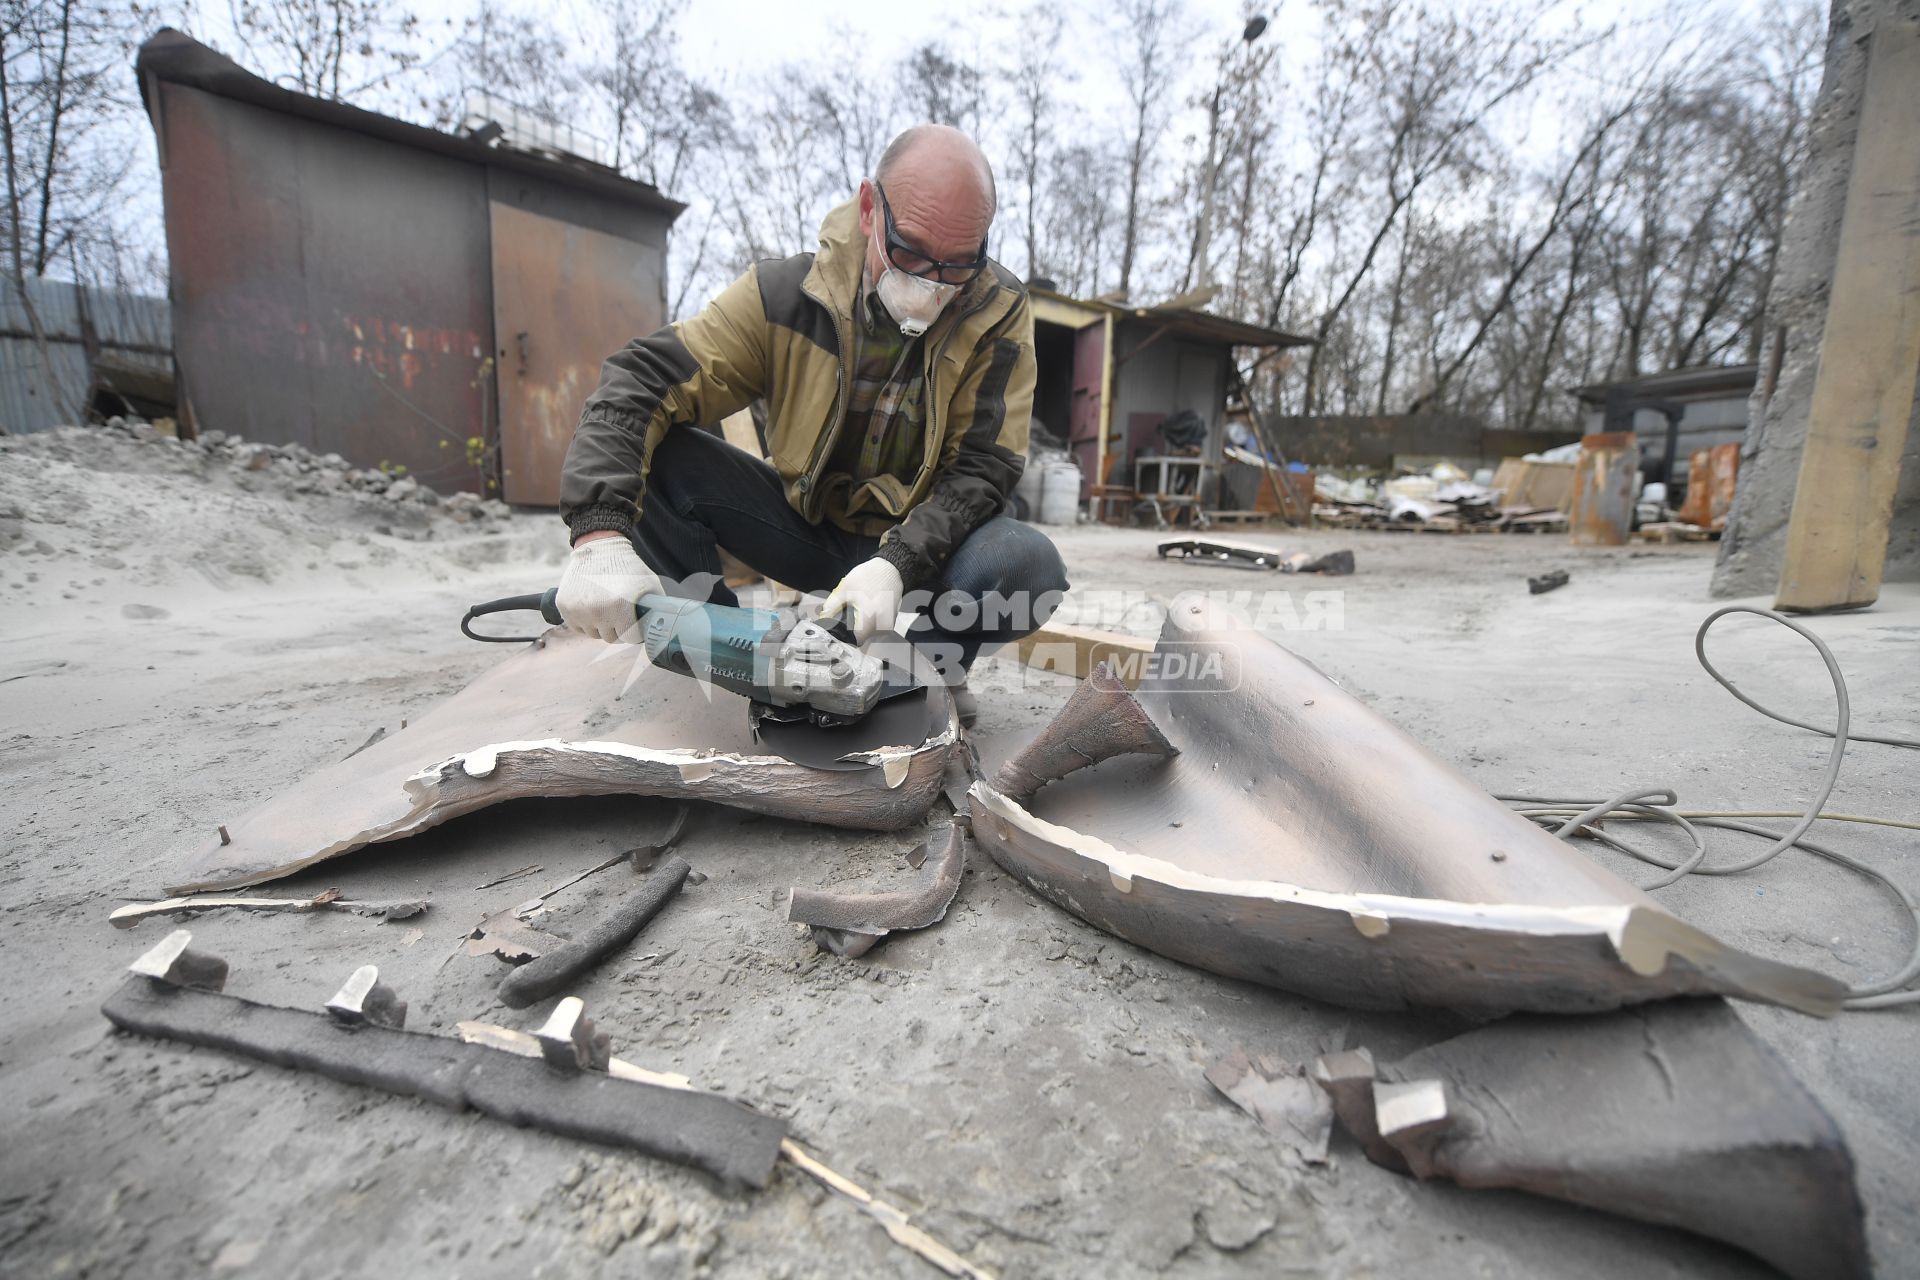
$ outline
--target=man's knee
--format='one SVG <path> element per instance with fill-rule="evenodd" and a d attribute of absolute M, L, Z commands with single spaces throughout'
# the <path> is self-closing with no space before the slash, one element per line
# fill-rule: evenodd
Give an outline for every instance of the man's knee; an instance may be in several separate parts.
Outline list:
<path fill-rule="evenodd" d="M 998 516 L 988 521 L 967 538 L 956 551 L 948 567 L 948 587 L 967 594 L 1064 591 L 1068 585 L 1064 563 L 1053 542 L 1037 528 L 1008 516 Z"/>
<path fill-rule="evenodd" d="M 1063 560 L 1053 542 L 1037 528 L 1005 515 L 988 521 L 961 545 L 949 565 L 947 590 L 977 604 L 981 614 L 972 629 L 1020 636 L 1039 628 L 1054 613 L 1069 585 Z"/>

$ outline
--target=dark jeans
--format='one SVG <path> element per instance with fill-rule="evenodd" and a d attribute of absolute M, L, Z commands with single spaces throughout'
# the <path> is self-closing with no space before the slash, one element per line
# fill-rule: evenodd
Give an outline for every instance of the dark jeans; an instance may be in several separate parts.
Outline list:
<path fill-rule="evenodd" d="M 811 524 L 788 503 L 780 477 L 770 464 L 701 429 L 670 429 L 653 452 L 641 517 L 632 539 L 642 559 L 666 580 L 687 584 L 682 594 L 706 593 L 711 603 L 738 604 L 735 594 L 721 580 L 720 547 L 766 577 L 810 593 L 830 591 L 847 571 L 875 554 L 879 539 L 846 532 L 828 523 Z M 1060 554 L 1043 532 L 1007 515 L 999 515 L 982 524 L 955 550 L 931 596 L 910 594 L 904 607 L 922 612 L 908 635 L 913 644 L 946 671 L 969 668 L 980 651 L 1021 637 L 1039 628 L 1053 612 L 1068 584 Z"/>

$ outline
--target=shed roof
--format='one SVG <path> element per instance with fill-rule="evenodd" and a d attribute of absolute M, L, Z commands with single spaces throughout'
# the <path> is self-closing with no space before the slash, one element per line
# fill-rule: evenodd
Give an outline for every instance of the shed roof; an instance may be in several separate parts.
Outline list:
<path fill-rule="evenodd" d="M 1134 317 L 1169 326 L 1176 335 L 1198 338 L 1236 346 L 1271 348 L 1282 348 L 1312 345 L 1311 338 L 1240 321 L 1195 308 L 1184 308 L 1164 304 L 1156 307 L 1133 309 L 1131 313 Z"/>
<path fill-rule="evenodd" d="M 374 137 L 405 146 L 537 176 L 663 214 L 670 223 L 687 206 L 668 197 L 649 184 L 624 177 L 617 170 L 582 158 L 550 156 L 503 147 L 421 126 L 342 103 L 307 95 L 269 82 L 178 30 L 163 27 L 140 47 L 135 66 L 150 117 L 160 109 L 151 88 L 156 81 L 179 84 L 223 97 Z"/>
<path fill-rule="evenodd" d="M 1090 319 L 1105 315 L 1144 321 L 1169 335 L 1194 338 L 1223 345 L 1266 348 L 1278 348 L 1311 345 L 1314 339 L 1221 316 L 1187 304 L 1187 300 L 1202 295 L 1188 294 L 1152 307 L 1136 307 L 1104 299 L 1076 299 L 1043 286 L 1029 285 L 1029 293 L 1043 304 L 1035 309 L 1041 319 L 1054 319 L 1046 311 L 1077 313 Z"/>
<path fill-rule="evenodd" d="M 1646 396 L 1686 399 L 1704 399 L 1748 395 L 1757 381 L 1758 367 L 1755 363 L 1729 366 L 1702 366 L 1666 371 L 1612 383 L 1594 383 L 1570 389 L 1570 394 L 1589 404 L 1602 404 L 1609 390 L 1615 387 L 1626 388 Z"/>

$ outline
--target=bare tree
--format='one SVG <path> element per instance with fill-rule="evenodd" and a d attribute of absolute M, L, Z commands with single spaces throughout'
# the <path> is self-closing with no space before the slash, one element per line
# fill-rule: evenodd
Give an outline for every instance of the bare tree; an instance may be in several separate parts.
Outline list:
<path fill-rule="evenodd" d="M 1131 291 L 1143 229 L 1144 209 L 1151 192 L 1144 190 L 1153 181 L 1159 147 L 1178 83 L 1178 63 L 1187 41 L 1183 0 L 1123 0 L 1116 10 L 1123 29 L 1125 57 L 1119 68 L 1130 109 L 1126 147 L 1126 189 L 1117 293 L 1124 296 Z"/>
<path fill-rule="evenodd" d="M 1294 287 L 1301 277 L 1329 207 L 1345 204 L 1350 195 L 1349 164 L 1360 83 L 1352 69 L 1365 49 L 1343 39 L 1324 48 L 1317 63 L 1316 84 L 1306 112 L 1309 159 L 1303 170 L 1287 176 L 1285 189 L 1271 190 L 1265 196 L 1287 211 L 1279 241 L 1266 250 L 1267 303 L 1263 309 L 1265 324 L 1275 326 L 1291 311 Z M 1243 209 L 1252 204 L 1253 192 L 1243 195 Z"/>
<path fill-rule="evenodd" d="M 682 70 L 677 31 L 687 0 L 597 0 L 596 16 L 602 26 L 595 43 L 608 51 L 606 61 L 588 67 L 582 77 L 598 96 L 585 104 L 596 125 L 604 123 L 611 141 L 610 164 L 665 191 L 678 191 L 734 142 L 730 109 L 722 94 Z"/>
<path fill-rule="evenodd" d="M 609 53 L 605 62 L 589 68 L 586 79 L 602 93 L 605 112 L 610 116 L 611 166 L 637 172 L 658 186 L 661 163 L 660 127 L 682 90 L 675 26 L 684 6 L 679 0 L 599 0 L 596 16 L 605 24 L 604 45 Z M 677 168 L 670 143 L 666 163 L 669 169 Z"/>
<path fill-rule="evenodd" d="M 1358 101 L 1368 110 L 1373 128 L 1372 147 L 1382 158 L 1382 190 L 1371 234 L 1317 327 L 1316 338 L 1323 342 L 1372 271 L 1380 249 L 1417 193 L 1441 174 L 1475 163 L 1475 151 L 1485 143 L 1488 118 L 1498 107 L 1533 83 L 1544 71 L 1573 50 L 1571 41 L 1545 42 L 1538 35 L 1542 5 L 1532 4 L 1497 15 L 1441 13 L 1414 2 L 1391 0 L 1375 9 L 1349 10 L 1343 0 L 1329 0 L 1329 18 L 1359 26 L 1355 44 L 1365 51 L 1354 66 L 1361 79 Z M 1321 348 L 1317 345 L 1307 364 L 1303 402 L 1310 413 L 1318 403 L 1316 379 Z"/>
<path fill-rule="evenodd" d="M 1251 205 L 1263 76 L 1274 55 L 1273 45 L 1258 51 L 1252 44 L 1266 28 L 1264 18 L 1248 22 L 1239 39 L 1222 44 L 1214 84 L 1197 105 L 1204 104 L 1208 119 L 1206 153 L 1194 180 L 1199 193 L 1193 236 L 1182 279 L 1181 290 L 1212 283 L 1211 249 L 1215 226 L 1217 200 L 1223 179 L 1236 164 L 1244 173 L 1237 227 L 1243 239 Z"/>
<path fill-rule="evenodd" d="M 1433 371 L 1429 386 L 1409 402 L 1407 413 L 1415 413 L 1445 393 L 1448 384 L 1474 355 L 1497 321 L 1504 317 L 1522 283 L 1548 246 L 1561 234 L 1568 221 L 1596 196 L 1600 169 L 1593 161 L 1600 155 L 1617 126 L 1631 114 L 1637 104 L 1631 102 L 1614 110 L 1588 129 L 1570 160 L 1565 163 L 1553 190 L 1553 203 L 1537 234 L 1523 245 L 1516 243 L 1507 256 L 1494 299 L 1481 310 L 1475 330 L 1447 362 Z M 1383 373 L 1381 403 L 1384 412 L 1387 378 Z"/>
<path fill-rule="evenodd" d="M 76 414 L 81 406 L 61 403 L 52 379 L 48 337 L 31 290 L 31 283 L 56 271 L 125 287 L 154 287 L 156 273 L 130 249 L 129 177 L 136 152 L 128 143 L 129 131 L 143 126 L 127 69 L 149 10 L 137 5 L 130 10 L 99 0 L 5 0 L 0 5 L 0 149 L 5 187 L 4 272 L 19 303 L 48 381 L 47 391 L 64 417 Z"/>
<path fill-rule="evenodd" d="M 901 110 L 893 95 L 867 91 L 868 83 L 851 36 L 842 31 L 843 51 L 840 57 L 813 70 L 807 81 L 809 109 L 824 143 L 829 146 L 842 189 L 850 193 L 874 169 L 884 148 L 897 130 Z"/>
<path fill-rule="evenodd" d="M 452 47 L 453 83 L 451 92 L 442 96 L 438 105 L 439 123 L 446 127 L 460 122 L 468 92 L 478 90 L 504 99 L 520 110 L 554 124 L 569 124 L 578 112 L 586 71 L 575 61 L 570 43 L 560 35 L 552 22 L 512 10 L 503 0 L 480 0 L 473 15 L 468 18 Z"/>
<path fill-rule="evenodd" d="M 908 112 L 916 121 L 946 124 L 974 133 L 978 133 L 986 102 L 986 78 L 979 68 L 938 43 L 925 43 L 912 51 L 900 68 L 899 92 Z"/>
<path fill-rule="evenodd" d="M 557 124 L 609 139 L 612 164 L 690 204 L 673 237 L 676 315 L 756 257 L 804 249 L 902 123 L 944 119 L 978 135 L 1002 174 L 1001 252 L 1079 295 L 1143 294 L 1152 287 L 1221 283 L 1216 310 L 1312 336 L 1314 346 L 1256 363 L 1248 392 L 1264 409 L 1302 412 L 1448 409 L 1523 428 L 1571 422 L 1566 385 L 1679 364 L 1753 357 L 1793 179 L 1802 162 L 1823 44 L 1822 0 L 1777 0 L 1740 28 L 1706 19 L 1658 31 L 1588 29 L 1564 0 L 1498 0 L 1467 13 L 1437 0 L 1304 0 L 1318 19 L 1306 41 L 1223 42 L 1223 56 L 1195 60 L 1185 0 L 1121 0 L 1112 15 L 1110 54 L 1126 107 L 1105 115 L 1070 92 L 1069 22 L 1043 0 L 1014 0 L 997 39 L 931 41 L 878 66 L 860 32 L 841 32 L 825 55 L 784 67 L 696 72 L 678 37 L 689 0 L 475 0 L 439 64 L 410 14 L 361 0 L 214 0 L 234 22 L 253 66 L 283 84 L 456 124 L 465 87 L 483 87 Z M 124 49 L 96 59 L 84 14 L 104 14 L 109 0 L 2 0 L 9 273 L 119 271 L 142 243 L 124 234 L 126 146 L 87 145 L 91 129 L 145 127 L 143 120 L 89 114 L 106 95 L 132 100 Z M 1618 86 L 1632 67 L 1646 84 L 1624 116 Z M 1542 121 L 1566 139 L 1550 161 L 1539 160 Z"/>
<path fill-rule="evenodd" d="M 1113 197 L 1125 165 L 1114 153 L 1082 143 L 1057 152 L 1052 167 L 1057 180 L 1047 203 L 1042 256 L 1059 276 L 1060 287 L 1069 294 L 1089 296 L 1099 295 L 1105 282 L 1120 211 Z"/>
<path fill-rule="evenodd" d="M 7 0 L 0 12 L 0 55 L 6 159 L 8 257 L 16 279 L 47 274 L 60 260 L 80 260 L 90 271 L 96 259 L 111 262 L 122 233 L 116 222 L 132 160 L 124 132 L 137 124 L 138 112 L 126 71 L 138 27 L 129 32 L 123 13 L 100 0 Z M 136 23 L 145 20 L 145 10 L 134 9 Z"/>
<path fill-rule="evenodd" d="M 1038 7 L 1028 10 L 1020 23 L 1015 61 L 1005 74 L 1015 109 L 1012 145 L 1016 174 L 1021 183 L 1026 273 L 1029 277 L 1043 273 L 1039 244 L 1043 181 L 1054 161 L 1053 125 L 1060 109 L 1055 90 L 1067 77 L 1057 53 L 1065 24 L 1060 10 Z"/>
<path fill-rule="evenodd" d="M 418 18 L 408 10 L 376 0 L 229 0 L 229 20 L 247 58 L 289 87 L 306 94 L 338 100 L 357 98 L 407 72 L 421 59 L 411 43 L 419 28 Z"/>

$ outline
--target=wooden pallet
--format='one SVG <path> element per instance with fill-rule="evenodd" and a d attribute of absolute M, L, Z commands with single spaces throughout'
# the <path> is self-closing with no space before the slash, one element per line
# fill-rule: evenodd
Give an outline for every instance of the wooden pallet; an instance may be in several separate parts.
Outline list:
<path fill-rule="evenodd" d="M 1721 531 L 1675 521 L 1646 524 L 1634 532 L 1634 540 L 1642 542 L 1664 544 L 1718 540 Z"/>

